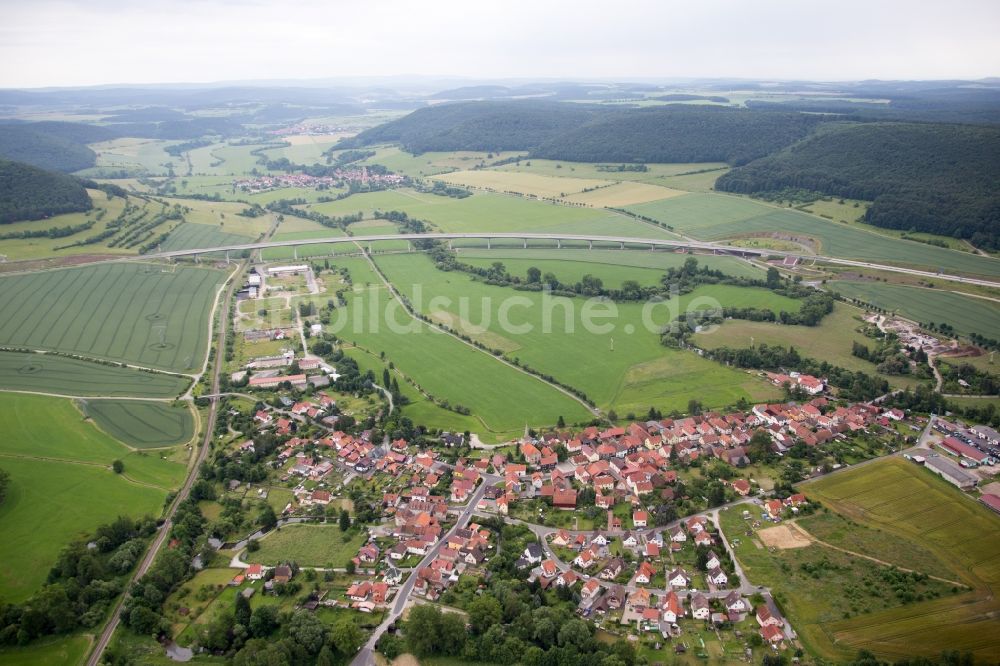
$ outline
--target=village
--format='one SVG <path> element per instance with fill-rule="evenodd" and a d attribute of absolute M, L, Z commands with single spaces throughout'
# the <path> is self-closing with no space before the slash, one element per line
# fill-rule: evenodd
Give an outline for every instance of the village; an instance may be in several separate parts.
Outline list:
<path fill-rule="evenodd" d="M 322 176 L 314 176 L 303 173 L 288 173 L 233 180 L 233 186 L 242 192 L 254 194 L 281 188 L 317 188 L 322 189 L 342 187 L 354 184 L 366 187 L 393 187 L 402 185 L 407 181 L 407 177 L 400 174 L 370 171 L 367 167 L 337 168 Z"/>

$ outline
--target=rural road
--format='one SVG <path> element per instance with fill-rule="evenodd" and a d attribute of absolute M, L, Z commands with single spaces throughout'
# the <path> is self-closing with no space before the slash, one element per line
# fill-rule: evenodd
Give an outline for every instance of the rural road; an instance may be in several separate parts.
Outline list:
<path fill-rule="evenodd" d="M 199 474 L 201 465 L 211 448 L 218 407 L 218 398 L 211 398 L 210 406 L 201 447 L 184 483 L 168 509 L 164 520 L 146 554 L 134 572 L 125 589 L 148 572 L 169 534 L 172 526 L 172 520 L 180 503 L 186 499 Z M 121 620 L 121 614 L 126 595 L 122 595 L 102 632 L 97 639 L 87 661 L 87 666 L 97 666 L 113 635 Z M 217 350 L 224 350 L 228 319 L 228 308 L 237 284 L 232 278 L 245 268 L 245 261 L 240 269 L 229 278 L 230 284 L 221 303 L 221 309 L 216 310 L 220 321 L 217 336 Z M 212 378 L 212 393 L 219 393 L 219 382 L 224 362 L 224 355 L 220 352 L 215 354 Z"/>
<path fill-rule="evenodd" d="M 652 250 L 657 248 L 703 250 L 741 256 L 761 256 L 806 257 L 813 261 L 852 267 L 873 269 L 899 273 L 937 280 L 943 280 L 988 287 L 1000 288 L 1000 281 L 954 275 L 871 262 L 779 250 L 737 247 L 718 243 L 700 241 L 579 234 L 487 232 L 444 233 L 436 232 L 423 234 L 391 234 L 364 236 L 331 237 L 274 241 L 270 240 L 252 243 L 161 252 L 132 257 L 116 258 L 117 261 L 148 261 L 154 259 L 169 259 L 193 256 L 215 252 L 241 251 L 280 247 L 293 247 L 312 244 L 328 244 L 349 243 L 366 244 L 390 240 L 404 240 L 409 242 L 433 240 L 486 240 L 488 248 L 492 240 L 522 241 L 525 248 L 530 240 L 543 240 L 554 241 L 561 246 L 562 241 L 571 242 L 600 243 L 618 245 L 623 249 L 626 245 L 647 247 Z"/>

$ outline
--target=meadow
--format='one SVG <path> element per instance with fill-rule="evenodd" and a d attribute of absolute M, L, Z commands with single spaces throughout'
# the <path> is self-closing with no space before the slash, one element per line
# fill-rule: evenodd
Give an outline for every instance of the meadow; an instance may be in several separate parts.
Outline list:
<path fill-rule="evenodd" d="M 405 375 L 412 378 L 428 393 L 442 400 L 468 407 L 480 419 L 481 427 L 476 430 L 485 441 L 516 429 L 523 429 L 526 423 L 536 426 L 553 425 L 562 415 L 568 423 L 589 420 L 589 413 L 582 405 L 535 378 L 504 365 L 485 352 L 473 348 L 410 317 L 401 306 L 389 305 L 391 297 L 381 280 L 363 258 L 338 259 L 338 266 L 349 269 L 355 288 L 346 295 L 348 306 L 337 311 L 335 319 L 343 322 L 341 327 L 334 325 L 327 328 L 343 339 L 356 344 L 377 355 L 383 353 Z M 391 329 L 381 315 L 387 311 L 403 332 Z M 377 325 L 369 324 L 371 312 Z"/>
<path fill-rule="evenodd" d="M 372 147 L 376 154 L 355 164 L 360 165 L 380 164 L 393 171 L 417 178 L 431 176 L 452 171 L 489 166 L 516 153 L 490 153 L 478 151 L 430 152 L 419 155 L 413 155 L 404 151 L 396 145 Z"/>
<path fill-rule="evenodd" d="M 492 250 L 463 248 L 457 251 L 460 261 L 476 266 L 488 267 L 495 261 L 503 262 L 511 274 L 525 277 L 528 268 L 534 266 L 546 272 L 553 272 L 562 283 L 575 283 L 588 273 L 602 279 L 605 286 L 620 287 L 622 280 L 634 279 L 644 285 L 657 285 L 667 268 L 680 268 L 691 255 L 685 253 L 626 250 L 585 250 L 569 248 L 563 249 L 524 249 L 505 248 Z M 763 279 L 764 271 L 749 262 L 733 257 L 706 255 L 694 255 L 700 265 L 721 271 L 730 276 Z"/>
<path fill-rule="evenodd" d="M 132 451 L 86 421 L 70 400 L 13 394 L 0 394 L 0 430 L 5 434 L 0 440 L 0 466 L 12 476 L 8 496 L 0 506 L 0 529 L 5 537 L 0 540 L 0 596 L 9 601 L 24 600 L 39 588 L 59 552 L 70 540 L 87 535 L 95 528 L 121 514 L 159 516 L 166 493 L 179 484 L 186 471 L 184 464 Z M 112 460 L 124 461 L 125 472 L 117 476 L 110 468 Z"/>
<path fill-rule="evenodd" d="M 167 447 L 186 443 L 193 438 L 195 431 L 195 424 L 191 409 L 184 403 L 164 403 L 158 402 L 102 400 L 88 400 L 81 403 L 81 408 L 95 423 L 102 430 L 121 442 L 138 449 Z"/>
<path fill-rule="evenodd" d="M 221 271 L 187 266 L 165 266 L 135 263 L 106 263 L 92 266 L 4 277 L 0 278 L 0 309 L 6 316 L 0 323 L 0 344 L 10 347 L 58 351 L 173 371 L 191 372 L 201 367 L 206 353 L 209 320 L 216 289 L 225 277 Z"/>
<path fill-rule="evenodd" d="M 50 354 L 27 352 L 0 351 L 0 390 L 58 393 L 73 396 L 115 396 L 153 398 L 169 398 L 178 396 L 185 392 L 190 383 L 188 378 L 170 374 L 149 372 L 137 369 Z"/>
<path fill-rule="evenodd" d="M 455 185 L 493 190 L 499 192 L 513 192 L 541 198 L 565 198 L 570 195 L 580 193 L 586 190 L 610 186 L 614 182 L 606 179 L 589 179 L 573 177 L 557 177 L 544 175 L 490 170 L 475 170 L 473 171 L 460 171 L 437 176 L 433 179 Z"/>
<path fill-rule="evenodd" d="M 407 190 L 397 190 L 356 195 L 339 201 L 312 205 L 312 209 L 328 215 L 343 215 L 361 212 L 370 217 L 374 211 L 402 210 L 412 217 L 431 222 L 439 232 L 517 232 L 588 233 L 606 235 L 622 235 L 649 238 L 675 238 L 667 230 L 641 222 L 627 216 L 593 208 L 567 206 L 514 196 L 478 192 L 466 198 L 459 199 Z"/>
<path fill-rule="evenodd" d="M 325 525 L 294 524 L 285 526 L 261 539 L 259 551 L 246 553 L 245 557 L 247 561 L 260 563 L 271 566 L 292 560 L 301 566 L 328 567 L 342 567 L 357 554 L 358 549 L 367 541 L 367 534 L 363 531 L 352 530 L 344 533 L 336 525 Z"/>
<path fill-rule="evenodd" d="M 699 193 L 628 207 L 630 211 L 673 226 L 677 230 L 703 240 L 720 240 L 761 235 L 804 240 L 815 245 L 815 252 L 823 255 L 918 267 L 994 277 L 1000 276 L 1000 260 L 894 238 L 866 231 L 854 226 L 833 222 L 794 209 L 782 208 L 746 198 L 719 194 Z"/>
<path fill-rule="evenodd" d="M 0 661 L 8 666 L 62 666 L 82 663 L 90 646 L 91 642 L 86 635 L 70 635 L 36 641 L 25 647 L 11 647 L 0 649 Z"/>
<path fill-rule="evenodd" d="M 187 163 L 183 157 L 175 157 L 166 152 L 164 148 L 176 142 L 143 138 L 120 138 L 93 144 L 89 147 L 97 154 L 96 166 L 79 173 L 85 176 L 99 176 L 106 171 L 127 171 L 137 175 L 154 175 L 183 174 L 187 172 Z"/>
<path fill-rule="evenodd" d="M 701 309 L 717 303 L 795 311 L 799 303 L 765 290 L 721 285 L 704 286 L 650 309 L 648 315 L 654 330 L 647 330 L 643 321 L 643 303 L 612 303 L 584 305 L 585 299 L 558 297 L 543 300 L 543 294 L 487 285 L 461 273 L 439 271 L 427 256 L 413 254 L 380 257 L 376 260 L 391 282 L 423 313 L 464 332 L 489 347 L 503 350 L 507 356 L 583 391 L 603 409 L 613 409 L 622 414 L 646 412 L 651 405 L 664 410 L 686 410 L 689 398 L 696 398 L 712 408 L 733 404 L 741 397 L 754 400 L 774 394 L 770 387 L 752 376 L 715 364 L 688 352 L 669 349 L 660 344 L 658 328 L 691 309 Z M 589 307 L 596 313 L 609 304 L 617 310 L 617 316 L 594 317 L 595 322 L 608 330 L 587 330 L 582 317 Z M 510 326 L 501 325 L 501 312 L 506 310 Z"/>
<path fill-rule="evenodd" d="M 833 640 L 854 650 L 864 647 L 887 658 L 921 655 L 934 656 L 944 649 L 972 652 L 977 659 L 990 659 L 1000 651 L 1000 633 L 995 631 L 995 619 L 1000 609 L 997 593 L 1000 589 L 1000 518 L 929 471 L 899 458 L 892 458 L 803 485 L 803 492 L 848 518 L 873 529 L 916 544 L 950 566 L 959 580 L 963 580 L 973 590 L 953 596 L 831 623 L 824 630 Z"/>
<path fill-rule="evenodd" d="M 539 159 L 522 159 L 520 162 L 493 167 L 497 171 L 564 177 L 622 181 L 632 181 L 663 185 L 668 179 L 683 178 L 682 174 L 690 174 L 710 169 L 720 169 L 728 167 L 725 163 L 682 163 L 646 164 L 647 171 L 607 171 L 599 169 L 596 163 L 581 163 Z M 713 183 L 723 171 L 709 171 Z"/>
<path fill-rule="evenodd" d="M 722 347 L 741 348 L 762 344 L 796 348 L 804 356 L 826 361 L 849 370 L 877 374 L 875 364 L 857 357 L 850 353 L 854 342 L 873 348 L 877 342 L 855 330 L 864 323 L 860 319 L 860 310 L 844 303 L 836 303 L 833 312 L 825 317 L 818 326 L 812 327 L 783 325 L 775 323 L 740 320 L 727 320 L 712 331 L 696 333 L 691 340 L 702 349 L 710 350 Z M 913 386 L 917 380 L 904 376 L 886 376 L 886 380 L 895 386 Z"/>
<path fill-rule="evenodd" d="M 949 323 L 961 334 L 977 333 L 989 337 L 995 337 L 1000 329 L 1000 303 L 947 291 L 869 281 L 862 282 L 840 281 L 827 282 L 828 289 L 837 291 L 846 297 L 859 299 L 921 323 Z"/>

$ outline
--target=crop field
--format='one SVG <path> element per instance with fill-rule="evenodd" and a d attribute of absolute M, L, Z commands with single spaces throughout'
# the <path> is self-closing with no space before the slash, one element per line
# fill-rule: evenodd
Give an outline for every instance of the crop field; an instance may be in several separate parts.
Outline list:
<path fill-rule="evenodd" d="M 524 159 L 517 163 L 503 165 L 494 168 L 499 171 L 553 176 L 596 179 L 603 180 L 647 182 L 661 185 L 663 180 L 683 174 L 711 169 L 728 167 L 725 163 L 684 163 L 646 164 L 647 171 L 603 171 L 594 163 L 583 163 L 538 159 Z M 722 172 L 714 173 L 713 182 Z M 618 165 L 608 165 L 613 167 Z"/>
<path fill-rule="evenodd" d="M 628 207 L 630 211 L 650 217 L 703 240 L 719 240 L 756 235 L 779 236 L 786 239 L 797 238 L 816 241 L 818 254 L 894 264 L 918 266 L 927 269 L 1000 277 L 1000 260 L 937 247 L 921 243 L 891 238 L 881 234 L 867 232 L 856 227 L 826 220 L 797 210 L 780 208 L 745 198 L 718 194 L 690 194 L 651 203 Z"/>
<path fill-rule="evenodd" d="M 561 414 L 569 423 L 589 420 L 587 410 L 580 404 L 536 379 L 504 365 L 489 355 L 412 319 L 400 306 L 391 305 L 388 291 L 362 258 L 338 260 L 338 265 L 349 269 L 355 286 L 354 291 L 347 294 L 348 306 L 337 311 L 343 319 L 339 327 L 335 324 L 328 328 L 341 338 L 357 344 L 378 356 L 382 351 L 403 374 L 414 379 L 426 392 L 439 399 L 466 406 L 478 417 L 482 425 L 478 430 L 484 441 L 493 436 L 489 433 L 506 433 L 514 429 L 523 429 L 525 423 L 536 425 L 552 425 Z M 382 316 L 388 312 L 389 321 Z"/>
<path fill-rule="evenodd" d="M 582 192 L 561 198 L 571 202 L 596 207 L 621 207 L 645 203 L 678 196 L 685 194 L 686 192 L 657 185 L 628 181 L 600 188 L 587 192 Z"/>
<path fill-rule="evenodd" d="M 195 223 L 183 223 L 170 233 L 158 249 L 165 252 L 179 250 L 215 247 L 227 245 L 243 244 L 253 242 L 254 238 L 250 236 L 240 235 L 221 230 L 219 226 Z"/>
<path fill-rule="evenodd" d="M 925 469 L 896 457 L 807 484 L 803 491 L 852 520 L 898 538 L 917 543 L 942 561 L 949 563 L 957 576 L 973 589 L 969 592 L 831 623 L 825 630 L 839 644 L 854 650 L 865 647 L 886 658 L 921 655 L 933 656 L 945 649 L 972 652 L 977 659 L 990 659 L 1000 651 L 1000 633 L 995 631 L 995 618 L 1000 609 L 997 593 L 1000 588 L 1000 518 L 981 505 L 963 496 L 957 489 Z"/>
<path fill-rule="evenodd" d="M 59 552 L 69 541 L 120 515 L 159 515 L 166 492 L 179 484 L 186 470 L 183 464 L 153 456 L 134 453 L 86 421 L 70 400 L 0 393 L 0 433 L 0 466 L 11 475 L 11 483 L 8 496 L 0 507 L 0 531 L 5 536 L 0 541 L 0 596 L 9 601 L 23 600 L 38 589 Z M 126 471 L 121 475 L 114 474 L 109 467 L 115 458 L 124 461 Z"/>
<path fill-rule="evenodd" d="M 393 284 L 423 313 L 456 327 L 463 321 L 466 334 L 488 346 L 506 351 L 506 355 L 583 391 L 602 408 L 613 408 L 620 413 L 647 411 L 650 406 L 686 410 L 693 387 L 702 382 L 696 396 L 708 406 L 725 406 L 747 396 L 740 387 L 757 384 L 762 381 L 688 353 L 664 348 L 659 341 L 658 329 L 686 312 L 718 304 L 737 304 L 795 311 L 799 303 L 764 290 L 715 285 L 707 286 L 648 309 L 646 316 L 654 330 L 647 330 L 642 303 L 610 303 L 585 305 L 584 298 L 546 297 L 539 293 L 486 285 L 460 273 L 439 271 L 424 255 L 398 255 L 378 258 L 377 262 Z M 586 328 L 583 312 L 610 312 L 609 307 L 616 312 L 593 318 L 594 323 L 606 328 Z M 501 317 L 508 317 L 507 325 L 501 325 Z"/>
<path fill-rule="evenodd" d="M 206 201 L 194 199 L 170 200 L 171 203 L 176 203 L 182 206 L 185 221 L 190 223 L 217 227 L 219 232 L 255 238 L 265 232 L 274 223 L 274 215 L 269 213 L 256 217 L 246 217 L 238 214 L 247 208 L 246 204 L 234 202 L 220 201 Z"/>
<path fill-rule="evenodd" d="M 26 352 L 0 351 L 0 390 L 58 393 L 73 396 L 111 396 L 161 398 L 175 397 L 183 393 L 191 382 L 187 378 L 169 374 L 148 372 L 137 369 L 99 363 L 49 354 Z"/>
<path fill-rule="evenodd" d="M 52 350 L 174 371 L 193 371 L 201 366 L 206 352 L 209 318 L 217 287 L 223 280 L 222 272 L 203 268 L 130 263 L 116 263 L 0 278 L 0 310 L 6 314 L 0 325 L 0 345 L 18 348 Z"/>
<path fill-rule="evenodd" d="M 894 310 L 903 316 L 921 323 L 949 323 L 961 334 L 977 333 L 994 338 L 1000 329 L 1000 304 L 993 301 L 958 294 L 953 292 L 877 282 L 830 281 L 827 286 L 847 297 L 856 298 L 888 310 Z"/>
<path fill-rule="evenodd" d="M 295 561 L 301 566 L 324 566 L 341 567 L 356 554 L 358 550 L 367 540 L 367 534 L 363 531 L 341 532 L 336 525 L 324 525 L 293 524 L 283 527 L 260 540 L 260 550 L 246 553 L 247 561 L 260 563 L 271 566 L 287 561 Z"/>
<path fill-rule="evenodd" d="M 543 198 L 562 198 L 588 190 L 612 185 L 613 181 L 606 179 L 588 179 L 572 177 L 558 177 L 528 173 L 524 173 L 488 170 L 475 170 L 454 172 L 437 176 L 433 179 L 456 185 L 486 189 L 498 192 L 513 192 Z"/>
<path fill-rule="evenodd" d="M 490 193 L 477 193 L 463 199 L 400 190 L 356 195 L 343 200 L 315 205 L 313 209 L 328 215 L 341 215 L 361 212 L 370 216 L 374 210 L 401 210 L 418 219 L 430 221 L 440 232 L 518 232 L 589 233 L 609 235 L 624 235 L 649 238 L 676 237 L 665 230 L 652 225 L 639 222 L 627 216 L 590 208 L 565 206 L 536 200 Z"/>
<path fill-rule="evenodd" d="M 229 145 L 224 142 L 191 150 L 188 154 L 192 165 L 191 175 L 245 175 L 255 168 L 262 171 L 266 171 L 258 162 L 258 157 L 250 153 L 255 150 L 264 147 L 268 144 L 236 145 Z M 185 161 L 182 167 L 175 169 L 179 173 L 187 173 L 187 165 Z"/>
<path fill-rule="evenodd" d="M 471 415 L 464 415 L 442 408 L 426 398 L 413 386 L 408 382 L 397 367 L 389 371 L 397 378 L 401 393 L 409 402 L 401 407 L 402 413 L 410 418 L 416 423 L 450 432 L 479 432 L 484 424 Z M 346 354 L 357 361 L 361 373 L 371 369 L 377 378 L 381 378 L 383 370 L 389 367 L 378 357 L 358 347 L 345 348 Z M 513 430 L 508 433 L 511 437 L 516 436 L 518 430 Z"/>
<path fill-rule="evenodd" d="M 194 435 L 195 422 L 191 411 L 184 403 L 169 404 L 157 402 L 103 400 L 88 400 L 80 406 L 100 429 L 130 446 L 141 449 L 173 446 L 190 441 Z"/>

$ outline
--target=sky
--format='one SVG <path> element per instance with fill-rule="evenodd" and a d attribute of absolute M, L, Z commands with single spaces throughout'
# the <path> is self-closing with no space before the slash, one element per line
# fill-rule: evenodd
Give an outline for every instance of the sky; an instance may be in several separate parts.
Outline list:
<path fill-rule="evenodd" d="M 450 76 L 485 80 L 503 78 L 619 79 L 734 78 L 821 80 L 975 78 L 1000 75 L 1000 0 L 952 0 L 943 3 L 906 0 L 609 0 L 0 0 L 0 87 L 29 87 L 411 75 Z"/>

